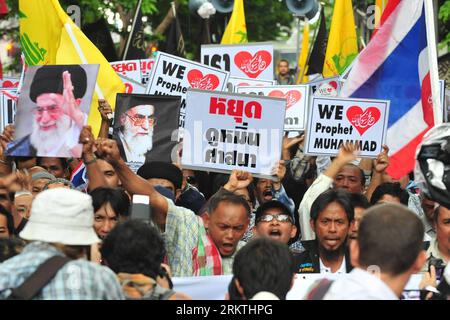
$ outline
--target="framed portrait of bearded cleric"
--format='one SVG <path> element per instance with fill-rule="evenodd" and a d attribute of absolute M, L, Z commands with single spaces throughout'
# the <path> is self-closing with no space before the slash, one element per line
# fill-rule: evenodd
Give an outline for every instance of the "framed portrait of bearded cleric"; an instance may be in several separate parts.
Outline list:
<path fill-rule="evenodd" d="M 25 73 L 24 81 L 17 105 L 14 140 L 8 144 L 6 152 L 8 156 L 70 157 L 81 158 L 82 146 L 79 142 L 79 136 L 82 128 L 87 122 L 98 72 L 99 65 L 93 64 L 85 65 L 60 65 L 30 66 Z"/>
<path fill-rule="evenodd" d="M 114 139 L 117 141 L 122 158 L 128 163 L 134 167 L 145 162 L 157 160 L 171 162 L 171 155 L 177 143 L 178 131 L 178 122 L 180 109 L 181 97 L 175 96 L 158 96 L 142 94 L 117 94 L 113 130 Z"/>

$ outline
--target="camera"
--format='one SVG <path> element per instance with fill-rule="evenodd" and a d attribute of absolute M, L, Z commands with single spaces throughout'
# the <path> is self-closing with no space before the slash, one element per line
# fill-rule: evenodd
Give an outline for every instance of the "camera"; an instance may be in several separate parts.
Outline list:
<path fill-rule="evenodd" d="M 150 200 L 149 196 L 145 195 L 139 195 L 135 194 L 132 198 L 131 208 L 131 219 L 134 219 L 141 220 L 151 225 L 153 225 L 151 210 L 150 204 Z"/>
<path fill-rule="evenodd" d="M 436 273 L 436 279 L 437 281 L 441 280 L 444 270 L 446 266 L 446 265 L 442 259 L 436 258 L 431 254 L 430 258 L 429 259 L 428 272 L 430 272 L 430 267 L 433 266 L 435 267 Z"/>

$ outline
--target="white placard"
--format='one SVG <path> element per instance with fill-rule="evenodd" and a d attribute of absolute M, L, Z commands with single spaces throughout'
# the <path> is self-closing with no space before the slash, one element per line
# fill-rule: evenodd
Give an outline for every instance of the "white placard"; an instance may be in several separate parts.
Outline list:
<path fill-rule="evenodd" d="M 447 121 L 448 113 L 448 106 L 446 105 L 445 90 L 446 81 L 441 79 L 442 80 L 439 80 L 440 95 L 442 110 L 443 108 L 443 122 L 449 122 Z"/>
<path fill-rule="evenodd" d="M 148 81 L 151 69 L 155 61 L 154 59 L 150 58 L 148 59 L 141 59 L 121 61 L 111 62 L 110 64 L 119 76 L 123 79 L 125 84 L 130 82 L 129 80 L 145 85 Z M 132 92 L 135 93 L 144 93 L 142 92 Z M 126 93 L 131 93 L 130 91 Z"/>
<path fill-rule="evenodd" d="M 184 131 L 182 161 L 183 168 L 229 173 L 233 169 L 245 170 L 259 177 L 272 178 L 271 171 L 281 157 L 281 152 L 285 111 L 285 99 L 214 92 L 188 89 L 186 103 L 186 121 Z"/>
<path fill-rule="evenodd" d="M 238 87 L 236 92 L 244 94 L 253 94 L 265 96 L 282 98 L 286 100 L 285 130 L 294 131 L 304 131 L 306 124 L 306 115 L 309 102 L 309 87 L 306 85 L 287 85 L 285 86 L 274 86 L 256 87 L 254 86 Z"/>
<path fill-rule="evenodd" d="M 8 124 L 14 124 L 15 120 L 16 109 L 17 101 L 17 88 L 5 88 L 0 90 L 0 134 L 4 129 Z"/>
<path fill-rule="evenodd" d="M 201 63 L 224 70 L 229 71 L 231 76 L 255 79 L 273 80 L 274 76 L 273 45 L 265 43 L 255 43 L 251 44 L 227 45 L 201 45 Z"/>
<path fill-rule="evenodd" d="M 316 155 L 326 155 L 333 156 L 337 154 L 341 144 L 350 141 L 358 141 L 360 144 L 360 157 L 376 157 L 382 150 L 382 144 L 385 143 L 387 129 L 388 125 L 389 101 L 380 100 L 358 99 L 330 98 L 320 98 L 314 97 L 309 112 L 305 143 L 305 154 Z"/>
<path fill-rule="evenodd" d="M 162 52 L 158 52 L 157 58 L 152 70 L 147 87 L 146 93 L 154 95 L 164 95 L 181 96 L 180 117 L 180 127 L 184 127 L 184 123 L 186 104 L 186 93 L 189 88 L 216 91 L 225 91 L 229 76 L 228 72 L 207 66 L 185 59 Z"/>
<path fill-rule="evenodd" d="M 119 74 L 119 76 L 124 84 L 125 86 L 125 93 L 132 94 L 130 93 L 139 94 L 144 94 L 146 90 L 146 87 L 142 84 L 141 83 L 128 78 Z"/>
<path fill-rule="evenodd" d="M 259 86 L 257 87 L 266 86 L 271 86 L 276 85 L 276 81 L 274 80 L 258 80 L 247 78 L 232 77 L 230 76 L 227 87 L 229 92 L 237 92 L 237 87 L 254 86 Z"/>
<path fill-rule="evenodd" d="M 12 77 L 6 77 L 6 76 L 1 79 L 0 80 L 0 88 L 18 88 L 20 80 L 20 78 Z"/>
<path fill-rule="evenodd" d="M 331 78 L 323 79 L 316 81 L 315 81 L 308 83 L 311 89 L 311 95 L 314 96 L 321 97 L 319 96 L 326 97 L 338 97 L 340 93 L 341 87 L 341 82 L 339 77 L 335 77 Z"/>
<path fill-rule="evenodd" d="M 224 275 L 220 276 L 183 277 L 176 277 L 172 278 L 175 292 L 182 292 L 188 295 L 194 300 L 224 300 L 227 292 L 229 284 L 232 278 L 232 275 Z M 331 280 L 336 280 L 342 277 L 349 277 L 349 274 L 297 274 L 294 280 L 293 286 L 286 296 L 286 300 L 303 300 L 310 289 L 312 285 L 323 278 L 327 278 Z M 402 295 L 405 300 L 419 300 L 416 298 L 411 296 L 411 292 L 418 291 L 420 282 L 423 276 L 422 274 L 413 274 L 410 278 L 405 287 Z"/>

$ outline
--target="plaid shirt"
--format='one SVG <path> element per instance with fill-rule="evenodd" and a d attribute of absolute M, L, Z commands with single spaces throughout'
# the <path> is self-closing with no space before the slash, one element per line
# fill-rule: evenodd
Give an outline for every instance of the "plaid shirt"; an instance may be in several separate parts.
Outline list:
<path fill-rule="evenodd" d="M 166 220 L 164 236 L 168 260 L 170 266 L 174 277 L 180 277 L 193 276 L 193 259 L 192 257 L 193 249 L 198 246 L 200 233 L 200 228 L 205 228 L 202 219 L 192 211 L 183 207 L 175 206 L 171 200 L 167 199 L 168 205 L 168 210 Z M 232 266 L 235 254 L 245 243 L 240 241 L 238 244 L 236 252 L 231 257 L 222 257 L 222 269 L 224 275 L 232 274 Z"/>
<path fill-rule="evenodd" d="M 39 300 L 113 300 L 124 299 L 120 285 L 116 276 L 109 268 L 95 264 L 85 260 L 80 259 L 69 262 L 60 269 L 56 275 L 43 289 L 34 299 Z M 53 256 L 63 254 L 50 244 L 42 242 L 33 242 L 25 247 L 22 253 L 0 264 L 0 299 L 5 299 L 10 295 L 11 289 L 19 286 L 44 262 Z"/>

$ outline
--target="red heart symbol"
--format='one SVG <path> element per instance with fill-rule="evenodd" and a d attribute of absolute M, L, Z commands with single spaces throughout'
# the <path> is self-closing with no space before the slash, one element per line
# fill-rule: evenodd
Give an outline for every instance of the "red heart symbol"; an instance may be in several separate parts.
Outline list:
<path fill-rule="evenodd" d="M 188 72 L 187 78 L 192 88 L 200 89 L 205 90 L 214 90 L 219 84 L 219 79 L 217 76 L 212 74 L 208 74 L 204 76 L 202 72 L 201 71 L 196 69 L 193 69 Z"/>
<path fill-rule="evenodd" d="M 331 86 L 336 90 L 337 90 L 337 82 L 335 81 L 330 81 L 329 84 Z"/>
<path fill-rule="evenodd" d="M 364 111 L 358 106 L 351 106 L 347 111 L 346 115 L 351 124 L 359 131 L 360 135 L 362 135 L 377 122 L 380 118 L 381 114 L 378 108 L 374 107 L 369 107 Z"/>
<path fill-rule="evenodd" d="M 279 90 L 274 90 L 269 93 L 268 96 L 272 97 L 276 97 L 285 98 L 286 100 L 286 109 L 288 109 L 292 106 L 296 104 L 301 98 L 301 96 L 302 96 L 300 92 L 295 90 L 291 90 L 285 93 Z"/>
<path fill-rule="evenodd" d="M 272 59 L 270 52 L 263 50 L 257 52 L 253 55 L 246 51 L 242 51 L 235 55 L 234 60 L 236 66 L 250 78 L 257 78 L 262 72 L 268 68 L 271 63 Z"/>
<path fill-rule="evenodd" d="M 14 87 L 18 87 L 19 83 L 18 81 L 14 83 L 11 81 L 7 80 L 3 82 L 2 87 L 7 88 Z"/>

